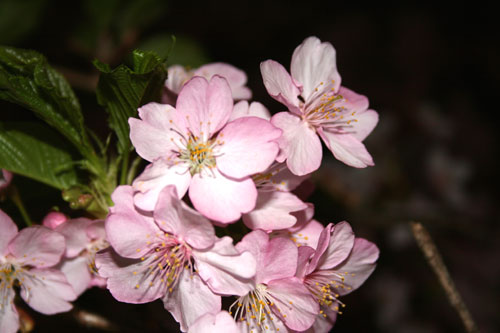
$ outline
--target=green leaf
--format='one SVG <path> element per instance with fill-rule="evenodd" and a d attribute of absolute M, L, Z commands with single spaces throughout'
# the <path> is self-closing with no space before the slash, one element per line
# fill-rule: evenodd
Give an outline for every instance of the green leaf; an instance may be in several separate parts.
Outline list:
<path fill-rule="evenodd" d="M 68 152 L 69 148 L 57 133 L 42 124 L 37 123 L 15 122 L 0 123 L 0 168 L 34 179 L 61 190 L 66 189 L 78 183 L 73 160 L 70 153 Z"/>
<path fill-rule="evenodd" d="M 131 146 L 129 136 L 130 128 L 129 130 L 128 119 L 136 116 L 138 107 L 152 101 L 158 101 L 167 75 L 167 69 L 163 59 L 153 52 L 145 52 L 137 50 L 133 52 L 133 70 L 123 64 L 112 70 L 108 65 L 96 60 L 94 62 L 95 67 L 102 72 L 99 81 L 97 89 L 97 99 L 99 104 L 104 107 L 109 114 L 109 123 L 111 128 L 115 131 L 118 138 L 118 149 L 120 153 L 129 153 Z"/>
<path fill-rule="evenodd" d="M 56 129 L 74 144 L 80 151 L 90 147 L 84 126 L 83 119 L 79 103 L 73 91 L 63 76 L 53 69 L 42 55 L 34 51 L 0 46 L 0 98 L 20 105 L 32 111 L 50 125 Z"/>

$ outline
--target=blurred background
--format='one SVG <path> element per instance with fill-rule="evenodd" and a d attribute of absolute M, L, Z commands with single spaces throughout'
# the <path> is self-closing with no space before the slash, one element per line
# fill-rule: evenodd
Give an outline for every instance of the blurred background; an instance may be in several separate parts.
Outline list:
<path fill-rule="evenodd" d="M 500 332 L 500 230 L 497 195 L 498 189 L 497 107 L 492 103 L 500 88 L 500 24 L 492 7 L 480 3 L 447 6 L 402 4 L 389 6 L 340 2 L 316 3 L 277 1 L 238 2 L 225 0 L 211 2 L 146 0 L 142 1 L 111 1 L 0 0 L 0 44 L 38 50 L 68 79 L 80 99 L 89 126 L 106 138 L 106 115 L 95 99 L 94 90 L 99 76 L 91 61 L 96 58 L 113 66 L 129 61 L 130 52 L 135 48 L 155 50 L 163 55 L 169 54 L 168 63 L 194 67 L 213 61 L 227 62 L 246 71 L 255 100 L 262 102 L 273 112 L 283 111 L 283 107 L 268 96 L 261 81 L 259 62 L 272 58 L 288 67 L 294 48 L 311 34 L 333 44 L 337 51 L 337 62 L 343 85 L 370 98 L 371 107 L 380 113 L 380 123 L 365 142 L 375 161 L 375 167 L 359 170 L 351 168 L 329 157 L 312 179 L 315 190 L 308 200 L 316 205 L 316 219 L 325 223 L 349 220 L 357 236 L 374 241 L 381 249 L 377 270 L 360 289 L 342 299 L 347 305 L 334 328 L 334 332 L 459 332 L 464 330 L 459 317 L 449 303 L 444 292 L 416 244 L 408 221 L 420 221 L 431 233 L 465 301 L 482 332 Z M 119 304 L 106 291 L 91 289 L 75 303 L 78 310 L 96 312 L 113 322 L 124 332 L 170 332 L 178 328 L 160 302 L 142 305 Z M 67 211 L 58 191 L 18 176 L 14 180 L 33 218 L 39 221 L 54 205 L 76 218 L 75 212 Z M 64 329 L 79 332 L 96 331 L 79 323 L 77 312 L 49 317 L 34 313 L 27 306 L 26 311 L 36 322 L 35 332 L 53 332 Z M 12 104 L 0 102 L 0 120 L 39 121 L 28 112 Z M 22 221 L 14 206 L 7 201 L 0 204 L 15 220 Z"/>

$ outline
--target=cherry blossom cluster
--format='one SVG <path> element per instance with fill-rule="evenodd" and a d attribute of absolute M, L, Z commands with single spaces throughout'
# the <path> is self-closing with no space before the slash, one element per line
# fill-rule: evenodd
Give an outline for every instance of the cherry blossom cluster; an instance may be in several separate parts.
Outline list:
<path fill-rule="evenodd" d="M 150 163 L 132 184 L 117 187 L 112 195 L 113 205 L 105 221 L 94 221 L 84 218 L 69 220 L 60 213 L 49 213 L 42 225 L 19 230 L 3 211 L 0 216 L 0 332 L 15 332 L 19 326 L 13 291 L 19 288 L 21 296 L 33 309 L 46 314 L 68 311 L 75 298 L 91 286 L 106 287 L 118 301 L 139 304 L 160 299 L 185 332 L 328 332 L 345 305 L 340 298 L 358 288 L 374 270 L 380 252 L 374 244 L 356 236 L 346 221 L 324 226 L 313 218 L 314 206 L 300 198 L 294 191 L 309 175 L 320 167 L 322 158 L 321 139 L 337 160 L 353 167 L 361 168 L 373 165 L 373 160 L 362 142 L 378 123 L 378 113 L 368 109 L 368 99 L 342 86 L 333 46 L 310 36 L 293 52 L 290 73 L 279 63 L 269 60 L 260 63 L 263 82 L 269 94 L 287 109 L 273 115 L 259 102 L 249 102 L 252 95 L 244 72 L 228 64 L 214 63 L 189 71 L 180 66 L 170 66 L 162 103 L 149 103 L 138 109 L 138 118 L 129 118 L 131 141 L 138 155 Z M 234 234 L 227 225 L 241 223 L 240 234 Z M 232 305 L 223 308 L 222 297 L 232 299 Z"/>

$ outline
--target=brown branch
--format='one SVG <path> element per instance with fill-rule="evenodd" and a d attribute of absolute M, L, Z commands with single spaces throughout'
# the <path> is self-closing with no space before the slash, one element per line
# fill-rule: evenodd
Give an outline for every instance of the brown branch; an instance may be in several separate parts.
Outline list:
<path fill-rule="evenodd" d="M 108 331 L 120 331 L 117 325 L 113 323 L 106 318 L 100 315 L 86 310 L 74 308 L 73 312 L 73 316 L 78 323 L 88 328 L 94 329 L 98 329 Z"/>
<path fill-rule="evenodd" d="M 455 285 L 449 273 L 437 248 L 430 235 L 421 223 L 417 222 L 411 222 L 411 226 L 413 234 L 418 244 L 426 259 L 436 274 L 441 285 L 445 291 L 449 301 L 458 313 L 468 333 L 478 333 L 479 330 Z"/>

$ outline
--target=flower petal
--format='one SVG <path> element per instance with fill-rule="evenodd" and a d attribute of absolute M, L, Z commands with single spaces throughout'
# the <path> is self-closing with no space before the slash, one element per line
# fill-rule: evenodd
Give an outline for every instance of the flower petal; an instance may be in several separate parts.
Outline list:
<path fill-rule="evenodd" d="M 60 261 L 61 257 L 65 251 L 65 241 L 64 236 L 48 228 L 41 226 L 33 226 L 21 230 L 13 240 L 9 243 L 9 252 L 15 257 L 17 261 L 23 265 L 28 265 L 40 268 L 54 266 Z"/>
<path fill-rule="evenodd" d="M 315 300 L 311 294 L 298 278 L 294 277 L 290 278 L 270 281 L 267 285 L 268 294 L 272 297 L 278 311 L 274 311 L 277 316 L 291 329 L 298 331 L 302 331 L 307 329 L 312 326 L 319 312 L 319 305 Z"/>
<path fill-rule="evenodd" d="M 163 300 L 165 308 L 171 313 L 176 321 L 180 323 L 181 331 L 185 331 L 200 317 L 208 313 L 218 313 L 221 309 L 221 297 L 213 294 L 205 283 L 201 279 L 198 275 L 191 275 L 185 269 L 180 277 L 177 288 L 173 289 L 171 293 L 166 294 Z"/>
<path fill-rule="evenodd" d="M 160 228 L 169 233 L 176 235 L 178 239 L 185 239 L 190 246 L 196 249 L 205 249 L 213 245 L 215 240 L 215 232 L 211 223 L 205 218 L 197 212 L 185 205 L 177 196 L 176 190 L 174 186 L 168 186 L 161 191 L 158 201 L 154 211 L 154 218 Z"/>
<path fill-rule="evenodd" d="M 345 280 L 343 283 L 346 287 L 338 290 L 339 295 L 345 295 L 358 288 L 364 283 L 374 270 L 379 256 L 379 250 L 376 245 L 371 242 L 361 238 L 355 238 L 353 249 L 345 262 L 335 268 L 340 272 L 345 273 Z"/>
<path fill-rule="evenodd" d="M 252 229 L 260 229 L 268 231 L 283 229 L 293 226 L 297 221 L 296 217 L 289 213 L 297 211 L 307 208 L 307 205 L 290 192 L 270 191 L 258 191 L 258 197 L 255 209 L 248 213 L 243 215 L 243 220 L 246 226 Z"/>
<path fill-rule="evenodd" d="M 354 245 L 354 234 L 351 227 L 347 222 L 343 221 L 335 225 L 329 224 L 323 231 L 318 242 L 316 253 L 311 262 L 311 266 L 315 267 L 318 270 L 326 270 L 334 268 L 348 257 Z M 328 237 L 323 237 L 323 233 L 325 235 L 332 235 Z M 327 241 L 324 244 L 323 240 Z"/>
<path fill-rule="evenodd" d="M 247 117 L 252 116 L 264 119 L 270 121 L 271 117 L 270 113 L 266 107 L 259 102 L 253 102 L 249 105 L 248 101 L 243 100 L 234 105 L 233 111 L 229 120 L 230 121 L 243 117 Z"/>
<path fill-rule="evenodd" d="M 14 304 L 15 292 L 14 288 L 9 288 L 6 290 L 6 294 L 2 293 L 2 308 L 0 308 L 0 332 L 5 333 L 14 333 L 18 332 L 19 326 L 19 316 L 16 308 Z"/>
<path fill-rule="evenodd" d="M 250 178 L 244 178 L 240 180 L 236 180 L 226 177 L 219 172 L 216 168 L 212 168 L 213 176 L 208 175 L 202 176 L 199 174 L 194 175 L 191 184 L 189 191 L 189 196 L 196 210 L 210 219 L 223 223 L 228 223 L 236 221 L 241 217 L 241 213 L 246 213 L 252 210 L 255 206 L 257 195 L 257 191 L 253 182 Z"/>
<path fill-rule="evenodd" d="M 122 257 L 110 248 L 96 253 L 96 266 L 100 276 L 107 279 L 107 287 L 115 299 L 122 302 L 137 304 L 150 302 L 164 296 L 166 289 L 156 276 L 149 273 L 148 268 L 151 264 L 150 260 L 131 259 Z"/>
<path fill-rule="evenodd" d="M 287 165 L 291 172 L 299 176 L 311 173 L 319 168 L 322 158 L 322 150 L 321 143 L 316 133 L 307 123 L 302 121 L 299 117 L 293 115 L 287 112 L 281 112 L 274 115 L 271 121 L 274 125 L 283 130 L 283 134 L 278 141 L 280 149 L 287 158 Z"/>
<path fill-rule="evenodd" d="M 240 332 L 237 325 L 235 321 L 227 311 L 222 311 L 216 314 L 207 313 L 196 320 L 189 328 L 188 333 L 218 333 L 222 332 L 231 333 L 236 333 Z"/>
<path fill-rule="evenodd" d="M 70 259 L 64 259 L 58 267 L 61 271 L 65 275 L 68 282 L 71 285 L 77 296 L 81 295 L 87 288 L 89 288 L 92 277 L 92 275 L 88 267 L 89 263 L 87 257 L 80 256 Z"/>
<path fill-rule="evenodd" d="M 139 258 L 149 251 L 148 247 L 142 245 L 147 242 L 148 238 L 160 231 L 153 218 L 140 213 L 135 207 L 133 203 L 133 191 L 131 186 L 118 186 L 112 194 L 112 199 L 115 205 L 110 208 L 110 213 L 106 220 L 105 227 L 108 240 L 117 253 L 123 257 L 134 258 Z"/>
<path fill-rule="evenodd" d="M 341 78 L 337 70 L 336 61 L 336 54 L 335 50 L 331 44 L 327 42 L 323 43 L 316 37 L 309 37 L 302 42 L 293 52 L 291 64 L 291 74 L 294 79 L 302 84 L 303 88 L 302 96 L 306 102 L 322 94 L 326 90 L 332 90 L 337 91 L 340 85 Z"/>
<path fill-rule="evenodd" d="M 280 237 L 274 238 L 270 240 L 268 234 L 261 230 L 254 230 L 243 237 L 242 241 L 235 245 L 239 252 L 248 251 L 257 259 L 257 270 L 255 278 L 255 283 L 266 283 L 271 280 L 290 277 L 295 275 L 297 265 L 298 251 L 294 243 L 288 239 Z"/>
<path fill-rule="evenodd" d="M 219 75 L 227 80 L 232 92 L 232 96 L 234 100 L 249 99 L 252 97 L 252 91 L 247 87 L 245 85 L 247 81 L 247 77 L 245 72 L 229 64 L 223 63 L 211 63 L 202 66 L 196 70 L 193 75 L 202 76 L 209 80 L 215 75 Z"/>
<path fill-rule="evenodd" d="M 65 275 L 61 271 L 50 269 L 31 269 L 26 275 L 32 275 L 26 278 L 21 286 L 21 297 L 35 310 L 41 313 L 48 315 L 64 312 L 71 310 L 72 304 L 68 302 L 76 299 L 76 295 L 73 289 L 66 279 Z"/>
<path fill-rule="evenodd" d="M 186 71 L 184 67 L 180 65 L 173 65 L 168 68 L 168 74 L 166 82 L 165 80 L 165 85 L 170 91 L 175 93 L 175 95 L 179 93 L 183 85 L 192 77 L 192 73 Z"/>
<path fill-rule="evenodd" d="M 172 150 L 177 150 L 176 141 L 181 140 L 180 135 L 186 135 L 187 130 L 184 123 L 184 119 L 180 118 L 177 111 L 173 107 L 169 105 L 154 103 L 149 103 L 139 109 L 139 116 L 143 119 L 129 118 L 130 132 L 130 138 L 138 154 L 143 158 L 151 162 L 158 158 L 165 158 L 173 155 Z"/>
<path fill-rule="evenodd" d="M 289 110 L 294 113 L 299 115 L 302 113 L 299 107 L 300 103 L 298 97 L 301 93 L 301 89 L 299 88 L 285 68 L 280 64 L 273 60 L 269 60 L 261 62 L 260 66 L 263 82 L 269 94 L 275 99 L 288 107 Z"/>
<path fill-rule="evenodd" d="M 318 132 L 329 149 L 337 159 L 350 166 L 358 168 L 363 168 L 369 166 L 373 166 L 374 164 L 373 160 L 363 143 L 350 134 L 338 134 L 325 131 L 318 131 Z"/>
<path fill-rule="evenodd" d="M 197 270 L 201 277 L 213 291 L 219 294 L 230 295 L 244 295 L 254 288 L 253 280 L 248 280 L 256 274 L 256 261 L 252 254 L 248 252 L 239 253 L 233 245 L 230 237 L 226 236 L 216 242 L 212 248 L 204 251 L 193 251 Z"/>
<path fill-rule="evenodd" d="M 281 135 L 281 131 L 268 121 L 255 117 L 244 117 L 235 120 L 227 124 L 221 131 L 217 138 L 221 142 L 220 149 L 220 156 L 216 157 L 217 168 L 225 175 L 239 179 L 249 175 L 265 171 L 275 159 L 279 151 L 279 147 L 276 141 Z"/>
<path fill-rule="evenodd" d="M 190 132 L 196 136 L 204 138 L 205 141 L 224 126 L 227 122 L 232 112 L 233 106 L 233 101 L 230 88 L 226 80 L 219 76 L 215 75 L 209 82 L 203 77 L 194 77 L 185 84 L 178 97 L 176 106 L 180 116 L 184 119 Z"/>
<path fill-rule="evenodd" d="M 64 236 L 66 240 L 66 251 L 65 256 L 71 258 L 77 256 L 81 251 L 85 249 L 90 240 L 87 235 L 86 230 L 88 226 L 92 223 L 92 220 L 85 218 L 78 218 L 69 220 L 58 227 L 55 230 Z"/>
<path fill-rule="evenodd" d="M 0 209 L 0 256 L 5 255 L 8 249 L 8 245 L 11 240 L 17 235 L 18 231 L 17 225 L 13 222 L 11 218 Z"/>
<path fill-rule="evenodd" d="M 168 163 L 166 159 L 157 159 L 146 167 L 142 174 L 135 179 L 132 185 L 135 191 L 139 191 L 134 194 L 134 204 L 139 208 L 146 211 L 153 211 L 158 199 L 159 192 L 169 185 L 175 185 L 179 198 L 183 197 L 187 191 L 191 180 L 191 176 L 187 165 L 183 163 L 175 164 Z"/>

